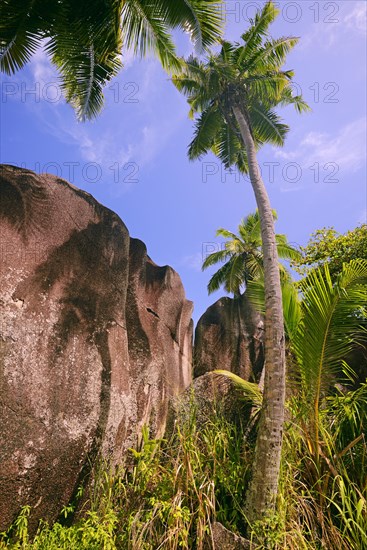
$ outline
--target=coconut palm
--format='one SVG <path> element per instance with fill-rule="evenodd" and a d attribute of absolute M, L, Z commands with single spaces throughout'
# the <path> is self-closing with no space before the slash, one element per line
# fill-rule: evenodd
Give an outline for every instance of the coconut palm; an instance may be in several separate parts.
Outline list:
<path fill-rule="evenodd" d="M 284 458 L 285 470 L 294 475 L 295 493 L 298 499 L 297 510 L 300 525 L 306 526 L 312 516 L 313 529 L 326 548 L 335 548 L 332 534 L 336 526 L 346 543 L 345 548 L 366 548 L 367 475 L 366 471 L 367 449 L 365 439 L 367 427 L 367 383 L 361 383 L 356 389 L 352 389 L 356 375 L 346 361 L 353 346 L 364 340 L 367 315 L 367 260 L 357 259 L 343 265 L 341 272 L 334 278 L 328 265 L 316 267 L 307 278 L 297 285 L 289 281 L 282 285 L 285 326 L 287 334 L 292 377 L 288 403 L 289 422 L 287 432 L 287 449 Z M 262 405 L 258 387 L 226 371 L 216 371 L 214 375 L 229 378 L 247 404 L 252 405 L 253 415 L 249 424 L 249 429 L 257 422 Z M 260 280 L 253 280 L 248 283 L 247 293 L 255 308 L 262 312 L 265 308 L 264 290 Z"/>
<path fill-rule="evenodd" d="M 132 49 L 135 54 L 143 55 L 148 51 L 154 51 L 165 68 L 179 68 L 179 62 L 169 30 L 177 27 L 189 32 L 198 50 L 206 48 L 220 37 L 221 25 L 220 0 L 101 0 L 49 0 L 3 0 L 0 4 L 0 70 L 12 74 L 24 66 L 39 47 L 43 46 L 61 74 L 63 90 L 67 99 L 75 108 L 79 119 L 91 118 L 99 112 L 103 104 L 103 87 L 121 68 L 121 49 Z"/>
<path fill-rule="evenodd" d="M 208 290 L 209 294 L 217 290 L 223 285 L 226 292 L 233 293 L 235 297 L 240 295 L 242 286 L 247 286 L 248 282 L 262 276 L 263 274 L 263 257 L 261 247 L 260 217 L 257 209 L 256 212 L 247 216 L 239 225 L 237 234 L 231 232 L 225 229 L 221 228 L 217 230 L 216 235 L 228 239 L 225 243 L 224 248 L 216 252 L 209 254 L 204 260 L 202 268 L 204 270 L 213 265 L 220 263 L 224 264 L 211 278 L 208 284 Z M 286 235 L 280 234 L 276 234 L 275 236 L 279 258 L 294 261 L 300 260 L 301 254 L 297 249 L 293 247 L 288 243 Z M 283 265 L 279 264 L 281 270 L 285 275 L 286 271 Z M 277 217 L 275 210 L 272 210 L 273 217 L 275 221 Z"/>
<path fill-rule="evenodd" d="M 367 260 L 357 259 L 345 264 L 340 272 L 333 281 L 328 264 L 318 267 L 297 285 L 290 281 L 282 286 L 285 328 L 294 365 L 292 371 L 295 377 L 294 383 L 297 407 L 300 412 L 304 435 L 307 439 L 307 445 L 317 466 L 320 458 L 320 412 L 326 404 L 326 399 L 336 382 L 348 382 L 355 375 L 345 361 L 354 345 L 362 343 L 365 338 L 365 322 L 367 318 Z M 247 292 L 250 301 L 259 312 L 265 311 L 265 300 L 263 286 L 259 280 L 249 281 Z"/>
<path fill-rule="evenodd" d="M 264 279 L 266 300 L 265 323 L 265 353 L 266 369 L 264 387 L 264 404 L 256 446 L 254 471 L 245 509 L 250 522 L 261 518 L 274 508 L 277 493 L 281 453 L 285 391 L 285 359 L 282 303 L 278 256 L 272 211 L 266 188 L 260 174 L 256 153 L 263 144 L 283 145 L 288 128 L 280 119 L 274 109 L 279 106 L 293 105 L 300 113 L 308 108 L 301 96 L 293 96 L 291 88 L 293 72 L 281 70 L 287 55 L 297 43 L 297 38 L 286 37 L 271 39 L 267 31 L 279 12 L 270 0 L 256 16 L 250 27 L 242 36 L 242 44 L 223 41 L 220 52 L 209 56 L 205 62 L 192 57 L 188 59 L 182 73 L 173 78 L 176 87 L 185 94 L 191 107 L 190 112 L 191 116 L 197 115 L 195 134 L 188 151 L 190 160 L 199 158 L 209 151 L 214 152 L 228 169 L 234 165 L 243 172 L 249 173 L 259 212 L 264 263 Z"/>

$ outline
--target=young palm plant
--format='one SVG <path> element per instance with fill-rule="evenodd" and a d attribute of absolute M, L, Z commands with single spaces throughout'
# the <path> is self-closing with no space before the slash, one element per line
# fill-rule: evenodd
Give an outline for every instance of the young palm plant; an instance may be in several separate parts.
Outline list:
<path fill-rule="evenodd" d="M 333 284 L 327 265 L 311 273 L 300 285 L 302 296 L 302 315 L 297 329 L 291 342 L 291 346 L 300 374 L 301 404 L 302 416 L 306 419 L 308 428 L 306 432 L 308 440 L 308 446 L 312 451 L 317 469 L 323 454 L 320 438 L 320 412 L 325 406 L 325 399 L 336 380 L 343 384 L 352 374 L 345 360 L 354 345 L 361 339 L 363 329 L 362 322 L 366 319 L 367 303 L 367 261 L 361 259 L 345 264 Z"/>
<path fill-rule="evenodd" d="M 345 361 L 354 345 L 363 341 L 367 316 L 367 260 L 359 259 L 345 264 L 333 283 L 328 265 L 314 269 L 310 275 L 297 285 L 287 280 L 282 287 L 285 329 L 288 339 L 292 387 L 289 403 L 290 419 L 288 437 L 291 442 L 292 466 L 294 470 L 294 482 L 300 490 L 296 498 L 309 500 L 306 509 L 313 500 L 315 509 L 309 516 L 326 548 L 335 548 L 331 535 L 336 531 L 346 541 L 344 548 L 364 548 L 366 540 L 367 482 L 365 465 L 367 458 L 367 450 L 364 435 L 367 428 L 367 384 L 362 384 L 355 390 L 347 390 L 354 374 Z M 249 299 L 258 311 L 265 312 L 264 288 L 260 279 L 249 281 L 247 292 Z M 248 382 L 221 370 L 220 375 L 229 377 L 249 400 Z M 253 399 L 254 405 L 260 406 L 258 400 Z M 348 486 L 348 495 L 344 489 Z"/>
<path fill-rule="evenodd" d="M 121 52 L 123 48 L 131 48 L 135 54 L 144 55 L 148 51 L 155 52 L 164 67 L 177 70 L 180 66 L 169 29 L 180 28 L 188 32 L 199 51 L 218 41 L 221 35 L 221 23 L 220 0 L 146 0 L 67 0 L 46 2 L 42 0 L 3 0 L 0 4 L 0 70 L 12 74 L 24 66 L 39 47 L 43 46 L 61 74 L 62 85 L 66 98 L 74 107 L 79 118 L 83 120 L 97 115 L 103 104 L 103 87 L 121 68 Z"/>
<path fill-rule="evenodd" d="M 359 259 L 345 264 L 333 283 L 328 265 L 316 268 L 297 285 L 288 280 L 282 286 L 282 294 L 285 330 L 289 341 L 289 350 L 294 364 L 292 373 L 295 377 L 295 397 L 300 418 L 304 427 L 304 434 L 307 440 L 307 446 L 311 451 L 315 464 L 318 465 L 322 456 L 322 444 L 320 444 L 320 411 L 325 410 L 330 390 L 337 383 L 341 384 L 350 382 L 353 377 L 353 373 L 346 362 L 346 358 L 356 343 L 363 342 L 365 330 L 364 323 L 367 317 L 367 260 Z M 260 279 L 249 282 L 247 291 L 249 299 L 255 308 L 261 312 L 265 310 L 264 288 Z M 334 396 L 333 403 L 337 401 Z"/>
<path fill-rule="evenodd" d="M 234 165 L 243 172 L 249 173 L 259 212 L 264 263 L 264 278 L 266 302 L 265 315 L 265 353 L 266 369 L 264 387 L 264 403 L 257 441 L 252 481 L 246 502 L 246 513 L 250 522 L 261 519 L 274 508 L 277 494 L 283 432 L 285 389 L 285 356 L 282 303 L 279 266 L 273 216 L 267 191 L 260 174 L 256 153 L 263 144 L 283 145 L 288 129 L 275 112 L 275 107 L 293 104 L 299 113 L 309 108 L 300 96 L 293 96 L 291 87 L 293 72 L 281 70 L 287 55 L 297 43 L 297 38 L 287 37 L 276 39 L 269 38 L 268 29 L 279 13 L 272 2 L 267 2 L 262 11 L 257 14 L 250 27 L 242 36 L 242 44 L 233 44 L 224 40 L 219 54 L 212 54 L 203 62 L 193 57 L 188 59 L 182 73 L 172 78 L 175 86 L 188 97 L 192 116 L 198 113 L 195 134 L 188 151 L 190 159 L 200 158 L 211 149 L 228 168 Z"/>
<path fill-rule="evenodd" d="M 258 210 L 256 212 L 247 216 L 239 225 L 237 234 L 222 228 L 217 230 L 216 235 L 228 239 L 222 249 L 207 256 L 203 263 L 202 270 L 218 263 L 223 263 L 222 267 L 212 276 L 208 284 L 209 295 L 223 286 L 226 292 L 239 296 L 242 288 L 247 286 L 249 281 L 263 277 L 263 256 L 261 248 L 262 243 L 261 239 L 260 218 Z M 276 233 L 275 238 L 277 247 L 278 257 L 286 260 L 297 261 L 301 259 L 301 253 L 288 243 L 286 235 Z M 278 264 L 281 271 L 285 273 L 284 265 Z M 274 209 L 272 213 L 275 221 L 278 217 Z"/>

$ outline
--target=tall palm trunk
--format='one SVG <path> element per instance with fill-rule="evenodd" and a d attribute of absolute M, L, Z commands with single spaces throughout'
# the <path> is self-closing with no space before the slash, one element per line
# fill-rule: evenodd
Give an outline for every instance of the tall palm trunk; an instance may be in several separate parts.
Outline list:
<path fill-rule="evenodd" d="M 285 348 L 282 301 L 277 249 L 276 245 L 273 216 L 268 195 L 261 177 L 256 155 L 256 149 L 246 115 L 238 106 L 233 106 L 233 112 L 238 123 L 247 154 L 250 178 L 255 195 L 260 217 L 264 267 L 265 303 L 265 361 L 266 365 L 264 385 L 264 402 L 259 427 L 253 467 L 253 475 L 246 500 L 245 513 L 250 523 L 264 518 L 266 514 L 274 509 L 278 488 L 282 442 L 284 415 L 285 389 Z"/>

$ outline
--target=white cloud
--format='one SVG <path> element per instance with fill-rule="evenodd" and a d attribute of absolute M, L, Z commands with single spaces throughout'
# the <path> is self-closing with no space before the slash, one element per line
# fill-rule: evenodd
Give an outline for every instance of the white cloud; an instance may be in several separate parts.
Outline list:
<path fill-rule="evenodd" d="M 36 81 L 41 92 L 37 102 L 32 94 L 27 99 L 27 106 L 42 124 L 43 129 L 59 141 L 72 147 L 75 151 L 75 157 L 80 157 L 87 162 L 97 163 L 103 168 L 103 172 L 113 178 L 113 167 L 120 166 L 120 172 L 125 176 L 124 167 L 131 161 L 138 166 L 139 170 L 153 161 L 164 148 L 171 137 L 186 118 L 186 108 L 176 109 L 173 116 L 167 117 L 165 111 L 165 104 L 161 102 L 162 95 L 166 93 L 165 82 L 166 78 L 156 60 L 148 60 L 141 64 L 138 60 L 132 65 L 133 55 L 128 51 L 124 60 L 125 67 L 115 81 L 118 97 L 106 90 L 107 108 L 98 119 L 98 125 L 89 123 L 84 124 L 78 123 L 72 115 L 71 107 L 66 106 L 59 88 L 59 101 L 53 101 L 44 96 L 43 91 L 46 85 L 57 83 L 58 75 L 44 52 L 40 49 L 34 55 L 30 64 L 30 77 L 27 77 L 27 88 L 33 89 Z M 131 105 L 125 100 L 133 97 L 134 101 Z M 114 99 L 118 105 L 111 104 Z M 49 89 L 50 94 L 54 91 Z"/>
<path fill-rule="evenodd" d="M 301 37 L 299 49 L 314 48 L 329 50 L 338 43 L 344 45 L 345 40 L 366 32 L 367 13 L 366 15 L 367 5 L 365 0 L 357 0 L 353 2 L 349 0 L 342 2 L 330 2 L 324 5 L 325 11 L 319 8 L 319 20 L 313 22 L 312 30 Z M 322 3 L 316 3 L 320 7 Z"/>
<path fill-rule="evenodd" d="M 366 33 L 367 27 L 367 5 L 364 0 L 362 2 L 358 2 L 355 6 L 353 10 L 344 18 L 344 20 L 348 28 L 352 30 L 357 30 L 363 33 Z"/>
<path fill-rule="evenodd" d="M 338 134 L 334 135 L 322 132 L 309 132 L 302 140 L 297 150 L 287 152 L 280 150 L 275 150 L 275 157 L 290 161 L 295 161 L 299 163 L 302 168 L 308 168 L 317 162 L 323 165 L 330 163 L 336 163 L 340 169 L 348 170 L 354 172 L 360 168 L 365 164 L 366 136 L 365 130 L 366 126 L 366 118 L 361 118 L 343 127 Z"/>
<path fill-rule="evenodd" d="M 311 132 L 307 135 L 301 144 L 305 149 L 307 163 L 318 162 L 325 164 L 329 162 L 337 163 L 340 168 L 354 172 L 360 168 L 365 164 L 366 138 L 365 127 L 366 129 L 366 118 L 361 118 L 345 126 L 335 137 L 328 134 Z"/>
<path fill-rule="evenodd" d="M 35 53 L 32 57 L 30 65 L 30 69 L 33 75 L 35 81 L 40 83 L 45 84 L 52 82 L 57 82 L 58 78 L 56 70 L 52 65 L 42 46 Z"/>

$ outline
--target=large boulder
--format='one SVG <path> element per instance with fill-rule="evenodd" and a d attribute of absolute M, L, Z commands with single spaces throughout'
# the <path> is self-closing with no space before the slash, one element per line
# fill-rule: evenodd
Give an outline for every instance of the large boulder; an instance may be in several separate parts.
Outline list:
<path fill-rule="evenodd" d="M 194 376 L 198 377 L 208 372 L 218 369 L 228 370 L 247 380 L 254 382 L 259 382 L 264 362 L 263 335 L 263 321 L 261 315 L 255 311 L 245 294 L 235 298 L 223 297 L 208 308 L 199 320 L 195 332 L 194 355 Z"/>
<path fill-rule="evenodd" d="M 184 389 L 191 381 L 192 304 L 187 300 L 178 274 L 168 267 L 157 267 L 148 256 L 144 244 L 130 237 L 127 228 L 116 214 L 101 205 L 89 194 L 52 175 L 37 175 L 30 171 L 4 165 L 0 169 L 0 470 L 0 531 L 6 529 L 16 516 L 22 505 L 29 504 L 34 508 L 32 524 L 42 517 L 52 521 L 73 496 L 80 483 L 86 482 L 94 461 L 101 455 L 117 463 L 121 461 L 127 448 L 135 444 L 142 424 L 150 424 L 153 435 L 159 436 L 164 432 L 169 398 Z"/>

